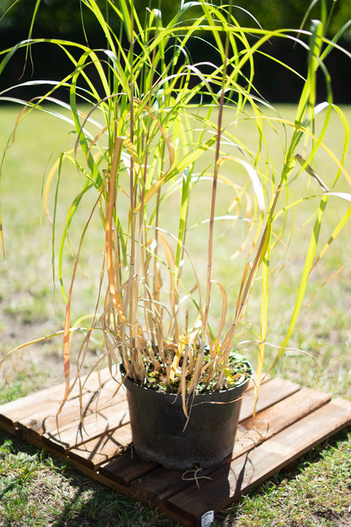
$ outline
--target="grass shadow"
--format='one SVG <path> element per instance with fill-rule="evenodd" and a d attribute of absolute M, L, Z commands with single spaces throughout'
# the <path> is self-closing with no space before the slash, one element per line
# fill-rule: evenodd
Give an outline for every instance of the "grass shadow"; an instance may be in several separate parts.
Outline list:
<path fill-rule="evenodd" d="M 75 469 L 68 461 L 51 455 L 0 429 L 0 527 L 117 527 L 134 527 L 140 525 L 158 527 L 174 527 L 178 525 L 169 520 L 157 511 L 131 499 L 106 486 Z"/>

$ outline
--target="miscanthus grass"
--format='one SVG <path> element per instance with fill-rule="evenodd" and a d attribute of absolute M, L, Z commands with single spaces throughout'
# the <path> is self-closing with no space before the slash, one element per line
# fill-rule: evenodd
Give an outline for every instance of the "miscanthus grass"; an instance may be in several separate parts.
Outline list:
<path fill-rule="evenodd" d="M 17 188 L 3 180 L 4 193 L 3 214 L 8 216 L 7 226 L 8 262 L 1 262 L 0 335 L 2 352 L 27 339 L 39 336 L 44 327 L 51 332 L 62 320 L 63 313 L 57 312 L 58 321 L 52 319 L 51 264 L 46 251 L 50 243 L 50 231 L 44 221 L 40 227 L 40 194 L 37 189 L 49 160 L 44 156 L 37 156 L 33 147 L 38 140 L 31 130 L 35 128 L 43 129 L 42 137 L 52 150 L 56 146 L 63 130 L 53 129 L 43 115 L 32 116 L 27 128 L 21 130 L 6 159 L 7 169 L 17 175 Z M 65 462 L 47 455 L 0 430 L 0 526 L 88 526 L 105 525 L 171 527 L 176 526 L 157 512 L 135 503 L 77 472 Z M 251 527 L 281 526 L 338 527 L 351 525 L 351 435 L 348 429 L 305 455 L 294 467 L 269 479 L 238 502 L 216 516 L 215 526 L 239 526 Z M 302 384 L 347 398 L 351 398 L 351 374 L 349 361 L 351 301 L 351 283 L 350 266 L 346 265 L 327 287 L 319 289 L 311 302 L 302 312 L 291 344 L 312 355 L 320 365 L 320 373 L 310 357 L 291 350 L 278 364 L 272 374 L 282 375 Z M 4 403 L 63 380 L 61 340 L 22 350 L 20 357 L 13 356 L 8 364 L 9 382 L 5 390 L 0 391 L 0 404 Z M 284 275 L 284 270 L 276 277 L 277 297 L 272 304 L 281 315 L 279 323 L 271 330 L 279 340 L 289 319 L 289 302 L 283 306 L 279 302 L 278 289 L 283 288 L 288 299 L 290 283 L 295 280 L 301 262 L 298 258 Z M 338 243 L 338 250 L 323 262 L 323 271 L 317 272 L 311 284 L 311 296 L 323 282 L 324 271 L 331 276 L 334 269 L 348 261 L 346 232 Z M 16 117 L 16 109 L 1 108 L 0 115 L 1 146 L 6 142 L 11 123 Z M 254 335 L 259 315 L 254 301 L 251 308 L 252 320 L 243 339 Z M 92 293 L 86 292 L 80 310 L 85 311 L 87 303 L 93 302 Z M 282 115 L 291 116 L 292 108 L 283 105 L 279 109 Z M 221 270 L 222 281 L 231 280 L 224 265 Z M 299 243 L 304 244 L 303 224 L 297 230 L 301 232 Z M 344 107 L 345 116 L 351 121 L 351 108 Z M 12 243 L 17 247 L 19 233 L 21 237 L 20 250 L 15 252 Z"/>

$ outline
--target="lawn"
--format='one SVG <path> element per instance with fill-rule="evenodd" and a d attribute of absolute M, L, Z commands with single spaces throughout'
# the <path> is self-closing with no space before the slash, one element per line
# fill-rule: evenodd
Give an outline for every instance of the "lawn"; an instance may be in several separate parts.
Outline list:
<path fill-rule="evenodd" d="M 2 209 L 6 248 L 6 260 L 0 262 L 0 357 L 16 345 L 63 328 L 63 303 L 57 277 L 53 287 L 51 260 L 51 227 L 41 212 L 41 193 L 43 177 L 50 166 L 50 153 L 54 151 L 54 159 L 70 138 L 59 144 L 62 136 L 71 130 L 66 122 L 54 121 L 40 113 L 23 122 L 17 132 L 15 142 L 8 151 L 3 167 L 1 186 L 3 198 Z M 0 430 L 0 526 L 133 526 L 175 526 L 155 511 L 135 503 L 78 473 L 66 463 L 34 448 Z M 351 431 L 346 430 L 304 456 L 290 472 L 276 475 L 230 507 L 217 515 L 215 526 L 347 526 L 351 524 Z M 350 253 L 349 233 L 345 231 L 313 273 L 306 300 L 317 290 L 312 302 L 303 309 L 290 346 L 299 350 L 289 350 L 275 368 L 273 374 L 347 399 L 351 399 L 351 374 L 349 349 L 351 342 L 351 273 L 349 264 L 325 287 L 319 288 L 348 260 Z M 62 381 L 63 375 L 61 339 L 57 338 L 16 352 L 3 364 L 9 382 L 0 392 L 0 404 Z M 272 276 L 274 288 L 271 300 L 271 319 L 268 341 L 277 346 L 282 339 L 293 308 L 292 288 L 301 274 L 303 249 L 309 241 L 304 234 L 304 222 L 309 220 L 310 201 L 304 205 L 304 219 L 296 221 L 292 251 Z M 223 229 L 218 231 L 220 262 L 215 270 L 222 282 L 235 288 L 240 260 L 231 267 L 229 234 Z M 79 282 L 79 294 L 75 296 L 75 318 L 94 308 L 94 289 L 82 273 Z M 257 339 L 258 297 L 255 290 L 253 301 L 239 340 L 243 342 Z M 19 110 L 3 107 L 0 111 L 0 151 L 4 149 Z M 66 179 L 60 191 L 68 204 L 78 187 L 77 174 L 73 171 Z M 326 216 L 327 225 L 334 225 L 347 207 L 347 203 L 331 207 Z M 84 272 L 94 278 L 99 269 L 93 256 L 87 253 L 82 261 Z M 192 245 L 194 262 L 200 269 L 202 264 L 201 237 L 195 236 Z M 101 242 L 96 223 L 89 233 L 89 247 L 96 250 Z M 327 179 L 329 166 L 327 155 L 316 163 L 316 172 Z M 341 138 L 332 126 L 329 138 L 336 152 L 341 146 Z M 254 360 L 255 344 L 244 343 L 239 349 Z M 292 118 L 292 108 L 283 106 L 278 108 L 283 116 Z M 242 137 L 250 141 L 250 125 L 242 129 Z M 307 175 L 306 181 L 298 185 L 311 186 L 311 196 L 316 190 Z M 322 243 L 327 241 L 331 227 L 322 232 Z M 295 196 L 306 190 L 297 185 L 292 190 Z M 268 349 L 268 365 L 274 354 L 274 347 Z M 68 253 L 65 257 L 65 265 L 72 265 L 72 259 Z M 347 118 L 351 123 L 351 108 L 344 108 Z M 351 158 L 349 154 L 347 168 L 351 174 Z M 277 166 L 280 161 L 277 142 Z M 269 141 L 277 141 L 273 134 Z M 62 209 L 61 224 L 65 213 Z M 284 305 L 280 299 L 283 292 Z"/>

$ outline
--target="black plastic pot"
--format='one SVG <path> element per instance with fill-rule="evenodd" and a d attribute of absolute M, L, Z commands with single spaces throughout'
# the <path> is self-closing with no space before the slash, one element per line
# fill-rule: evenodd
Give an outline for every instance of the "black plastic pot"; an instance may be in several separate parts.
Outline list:
<path fill-rule="evenodd" d="M 188 423 L 183 411 L 181 396 L 160 392 L 140 386 L 129 379 L 125 377 L 124 382 L 127 392 L 134 451 L 142 458 L 148 461 L 156 461 L 168 469 L 183 470 L 190 470 L 196 467 L 204 469 L 215 467 L 221 464 L 225 458 L 231 454 L 233 449 L 242 401 L 242 396 L 248 385 L 250 379 L 245 379 L 241 384 L 228 390 L 197 395 L 187 401 L 189 406 L 193 399 Z"/>

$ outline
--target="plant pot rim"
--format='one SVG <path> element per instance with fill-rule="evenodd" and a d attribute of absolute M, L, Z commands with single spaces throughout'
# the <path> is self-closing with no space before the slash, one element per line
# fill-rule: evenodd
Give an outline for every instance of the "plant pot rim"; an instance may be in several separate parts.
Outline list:
<path fill-rule="evenodd" d="M 192 394 L 186 393 L 186 398 L 194 397 L 205 400 L 207 398 L 212 398 L 217 395 L 223 395 L 227 393 L 229 394 L 235 391 L 240 391 L 246 387 L 252 377 L 253 373 L 252 367 L 250 363 L 247 359 L 242 359 L 249 367 L 249 371 L 247 375 L 248 376 L 242 375 L 243 379 L 239 382 L 232 386 L 227 388 L 214 391 L 209 391 Z M 144 386 L 134 381 L 126 375 L 125 369 L 121 361 L 120 365 L 120 370 L 124 386 L 126 383 L 135 387 L 135 389 L 145 390 L 146 391 L 167 397 L 170 399 L 175 400 L 180 397 L 181 399 L 181 393 L 170 393 L 163 390 L 158 390 L 148 386 Z"/>

